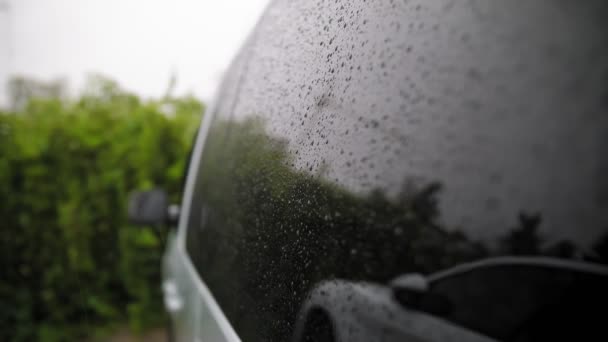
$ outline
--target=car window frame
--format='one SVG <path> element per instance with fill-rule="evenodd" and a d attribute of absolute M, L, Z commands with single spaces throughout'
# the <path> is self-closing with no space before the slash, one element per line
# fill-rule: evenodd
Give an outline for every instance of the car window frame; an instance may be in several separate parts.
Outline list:
<path fill-rule="evenodd" d="M 430 284 L 440 281 L 453 276 L 458 276 L 484 268 L 507 266 L 518 266 L 539 267 L 557 269 L 595 274 L 604 276 L 608 276 L 608 267 L 601 265 L 591 264 L 587 262 L 580 262 L 547 257 L 532 257 L 504 256 L 484 259 L 477 261 L 463 264 L 441 271 L 432 274 L 427 277 Z"/>

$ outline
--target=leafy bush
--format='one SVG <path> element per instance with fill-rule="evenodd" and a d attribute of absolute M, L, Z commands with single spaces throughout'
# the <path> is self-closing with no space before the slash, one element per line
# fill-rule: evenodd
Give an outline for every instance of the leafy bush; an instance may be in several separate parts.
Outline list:
<path fill-rule="evenodd" d="M 129 191 L 157 186 L 167 189 L 175 201 L 179 199 L 185 162 L 204 106 L 193 98 L 144 101 L 120 89 L 115 83 L 102 78 L 94 78 L 80 98 L 74 101 L 55 99 L 33 99 L 19 112 L 0 112 L 0 341 L 70 341 L 87 336 L 103 328 L 127 322 L 135 331 L 159 323 L 163 317 L 160 290 L 160 258 L 165 232 L 152 227 L 144 228 L 131 226 L 126 221 L 125 209 Z"/>

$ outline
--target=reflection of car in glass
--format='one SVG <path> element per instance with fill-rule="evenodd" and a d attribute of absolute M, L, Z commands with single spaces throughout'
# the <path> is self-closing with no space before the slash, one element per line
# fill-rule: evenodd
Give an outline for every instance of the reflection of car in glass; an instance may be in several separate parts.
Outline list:
<path fill-rule="evenodd" d="M 599 340 L 608 338 L 603 315 L 599 314 L 608 304 L 608 268 L 550 258 L 502 257 L 465 264 L 425 277 L 419 274 L 408 274 L 397 277 L 386 286 L 369 283 L 358 283 L 339 280 L 326 281 L 313 288 L 304 305 L 295 329 L 295 341 L 318 341 L 320 336 L 329 336 L 328 341 L 368 341 L 377 339 L 387 341 L 530 341 L 576 339 L 584 333 Z"/>
<path fill-rule="evenodd" d="M 605 268 L 608 263 L 608 48 L 608 1 L 577 2 L 558 1 L 344 0 L 295 1 L 277 0 L 272 3 L 227 72 L 215 102 L 204 116 L 193 151 L 179 213 L 162 191 L 138 193 L 130 204 L 131 217 L 144 224 L 174 222 L 163 264 L 163 289 L 175 341 L 287 341 L 299 336 L 305 340 L 379 341 L 403 333 L 422 341 L 481 340 L 528 341 L 593 339 L 598 331 L 605 303 Z"/>

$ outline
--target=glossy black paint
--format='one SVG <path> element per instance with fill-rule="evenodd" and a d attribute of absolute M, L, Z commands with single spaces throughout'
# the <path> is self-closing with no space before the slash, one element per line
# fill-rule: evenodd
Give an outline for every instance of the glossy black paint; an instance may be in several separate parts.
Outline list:
<path fill-rule="evenodd" d="M 375 1 L 371 0 L 303 2 L 282 0 L 273 2 L 231 68 L 223 84 L 198 173 L 187 235 L 188 254 L 243 341 L 282 341 L 292 339 L 297 321 L 314 322 L 304 310 L 310 293 L 320 282 L 337 279 L 386 285 L 393 277 L 412 272 L 431 274 L 467 262 L 505 255 L 549 257 L 598 264 L 608 263 L 608 4 L 604 1 Z M 358 308 L 336 301 L 330 311 L 345 308 L 340 328 L 322 334 L 344 340 L 346 335 L 403 340 L 400 334 L 378 324 L 352 323 L 351 332 L 343 332 Z M 463 319 L 447 319 L 484 336 L 507 340 L 516 335 L 524 342 L 542 337 L 542 329 L 524 336 L 501 330 L 500 335 Z M 542 303 L 541 296 L 525 296 L 541 310 L 574 304 L 571 292 Z M 583 327 L 578 320 L 591 316 L 565 311 L 563 323 Z M 605 275 L 583 275 L 592 289 L 606 282 Z M 490 281 L 479 280 L 469 287 L 482 292 L 493 287 Z M 454 312 L 478 298 L 461 299 Z M 509 310 L 515 312 L 525 304 L 520 297 Z M 596 290 L 597 303 L 606 303 L 606 294 Z M 386 326 L 403 326 L 396 316 Z"/>
<path fill-rule="evenodd" d="M 549 266 L 541 264 L 506 262 L 492 265 L 487 265 L 442 277 L 433 281 L 429 292 L 451 304 L 451 311 L 438 313 L 440 317 L 502 341 L 551 341 L 574 340 L 587 336 L 604 339 L 606 334 L 602 312 L 608 305 L 608 296 L 604 293 L 608 287 L 608 273 L 604 270 L 582 270 L 578 264 L 560 264 Z"/>

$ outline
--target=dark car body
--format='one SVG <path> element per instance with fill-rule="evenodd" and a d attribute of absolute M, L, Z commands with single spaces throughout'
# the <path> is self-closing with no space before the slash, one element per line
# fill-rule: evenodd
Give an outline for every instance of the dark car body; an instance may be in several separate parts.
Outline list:
<path fill-rule="evenodd" d="M 178 230 L 165 258 L 165 290 L 177 340 L 243 341 L 334 340 L 400 341 L 485 340 L 606 339 L 599 310 L 607 306 L 606 267 L 608 260 L 608 2 L 549 0 L 530 1 L 274 0 L 228 70 L 212 109 L 206 114 L 193 152 Z M 472 277 L 452 285 L 434 285 L 432 274 L 505 256 L 517 265 L 523 258 L 533 263 L 548 261 L 553 267 L 500 268 L 490 277 Z M 403 301 L 390 281 L 413 272 L 430 281 Z M 430 291 L 441 294 L 451 310 L 433 310 L 416 307 Z M 422 315 L 432 323 L 411 323 Z"/>

